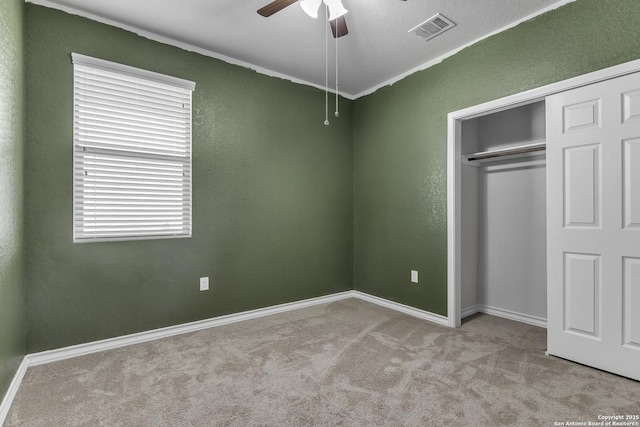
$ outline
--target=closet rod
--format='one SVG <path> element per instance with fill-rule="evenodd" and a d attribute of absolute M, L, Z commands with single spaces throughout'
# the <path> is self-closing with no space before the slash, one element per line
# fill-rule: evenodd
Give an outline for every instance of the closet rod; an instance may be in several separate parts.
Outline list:
<path fill-rule="evenodd" d="M 546 150 L 546 143 L 540 143 L 530 144 L 513 147 L 497 150 L 474 153 L 467 156 L 467 160 L 470 161 L 482 160 L 491 158 L 514 155 Z"/>

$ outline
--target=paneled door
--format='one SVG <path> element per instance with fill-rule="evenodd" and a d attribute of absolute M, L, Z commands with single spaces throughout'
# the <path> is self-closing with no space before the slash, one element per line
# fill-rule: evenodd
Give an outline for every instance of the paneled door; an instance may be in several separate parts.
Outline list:
<path fill-rule="evenodd" d="M 636 73 L 550 96 L 546 100 L 547 152 L 547 243 L 548 353 L 640 381 L 640 74 Z"/>

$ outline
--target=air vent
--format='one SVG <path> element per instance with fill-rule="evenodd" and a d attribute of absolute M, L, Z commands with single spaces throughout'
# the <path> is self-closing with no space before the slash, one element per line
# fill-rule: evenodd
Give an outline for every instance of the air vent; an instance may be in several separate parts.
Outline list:
<path fill-rule="evenodd" d="M 414 33 L 418 36 L 427 40 L 431 39 L 436 36 L 441 34 L 447 30 L 457 25 L 452 21 L 441 14 L 437 14 L 417 26 L 409 31 Z"/>

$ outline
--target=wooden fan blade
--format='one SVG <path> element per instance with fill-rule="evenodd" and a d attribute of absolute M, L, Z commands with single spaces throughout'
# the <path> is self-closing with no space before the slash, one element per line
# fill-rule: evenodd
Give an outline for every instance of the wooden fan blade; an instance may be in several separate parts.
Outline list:
<path fill-rule="evenodd" d="M 342 16 L 334 20 L 330 21 L 329 20 L 332 31 L 334 38 L 342 37 L 348 34 L 348 30 L 345 18 Z"/>
<path fill-rule="evenodd" d="M 293 4 L 299 0 L 275 0 L 263 7 L 257 11 L 261 16 L 268 17 Z"/>

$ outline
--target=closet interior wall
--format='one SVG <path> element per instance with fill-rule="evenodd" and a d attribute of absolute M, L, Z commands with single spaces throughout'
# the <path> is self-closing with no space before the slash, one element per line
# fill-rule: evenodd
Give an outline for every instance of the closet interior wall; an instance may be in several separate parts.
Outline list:
<path fill-rule="evenodd" d="M 462 123 L 462 247 L 461 304 L 463 318 L 479 311 L 543 325 L 546 321 L 546 172 L 544 151 L 509 158 L 499 157 L 478 161 L 466 161 L 466 155 L 545 141 L 545 101 L 534 103 L 467 120 Z"/>

